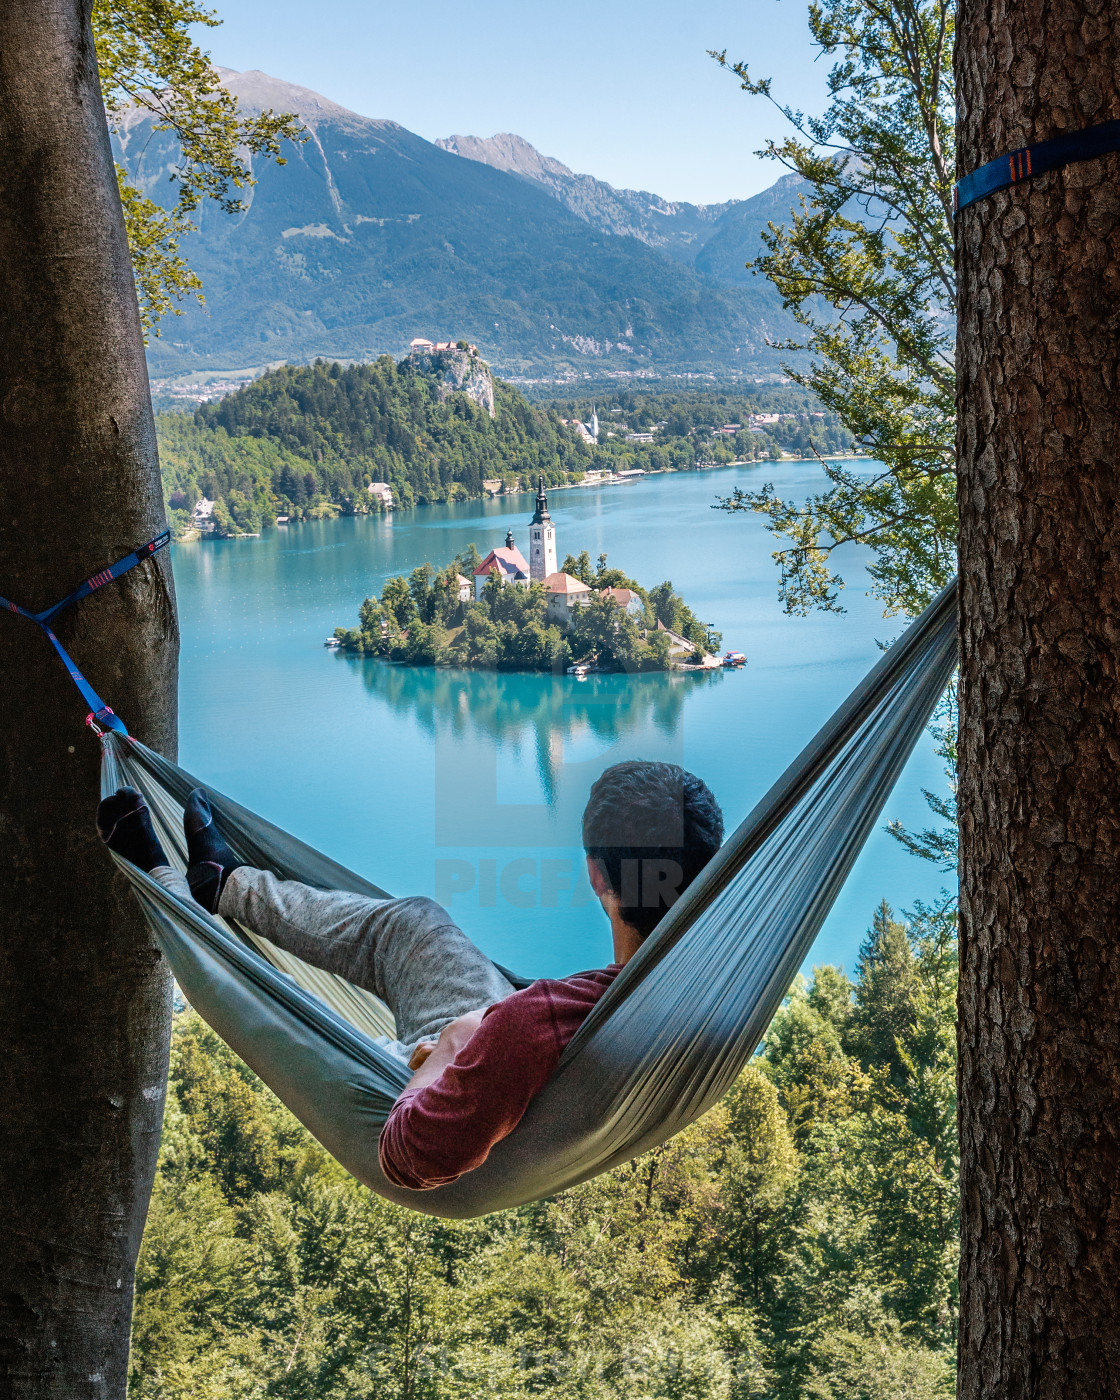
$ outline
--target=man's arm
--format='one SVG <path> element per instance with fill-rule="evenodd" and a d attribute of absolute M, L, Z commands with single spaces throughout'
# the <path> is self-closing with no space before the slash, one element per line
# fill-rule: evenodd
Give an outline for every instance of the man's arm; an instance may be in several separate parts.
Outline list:
<path fill-rule="evenodd" d="M 493 1006 L 487 1014 L 473 1012 L 446 1027 L 397 1102 L 380 1135 L 379 1153 L 382 1170 L 391 1182 L 417 1191 L 447 1184 L 483 1163 L 494 1144 L 513 1130 L 554 1069 L 561 1049 L 547 996 L 526 1000 L 521 993 Z"/>
<path fill-rule="evenodd" d="M 485 1008 L 467 1013 L 446 1025 L 437 1039 L 419 1041 L 408 1064 L 415 1072 L 403 1092 L 423 1087 L 439 1078 L 445 1068 L 451 1064 L 479 1027 L 485 1014 Z"/>

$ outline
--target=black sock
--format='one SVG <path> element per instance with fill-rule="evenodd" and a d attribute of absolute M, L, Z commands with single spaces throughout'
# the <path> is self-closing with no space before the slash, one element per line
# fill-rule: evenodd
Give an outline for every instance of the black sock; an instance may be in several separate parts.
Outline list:
<path fill-rule="evenodd" d="M 191 793 L 184 808 L 184 829 L 187 841 L 188 855 L 187 881 L 194 899 L 211 913 L 216 913 L 223 888 L 230 873 L 243 865 L 219 833 L 204 789 L 198 788 Z"/>
<path fill-rule="evenodd" d="M 101 801 L 98 807 L 96 821 L 99 834 L 110 849 L 145 872 L 149 872 L 156 866 L 170 864 L 152 826 L 149 809 L 138 789 L 126 786 L 118 789 L 114 795 Z"/>

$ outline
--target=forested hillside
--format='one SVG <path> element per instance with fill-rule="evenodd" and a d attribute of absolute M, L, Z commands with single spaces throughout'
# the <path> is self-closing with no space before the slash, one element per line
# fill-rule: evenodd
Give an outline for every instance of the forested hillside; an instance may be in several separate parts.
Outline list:
<path fill-rule="evenodd" d="M 350 1179 L 192 1012 L 177 1016 L 160 1168 L 138 1271 L 130 1397 L 139 1400 L 476 1400 L 547 1396 L 558 1400 L 950 1400 L 954 1386 L 957 1208 L 953 1033 L 956 949 L 950 920 L 924 917 L 905 927 L 884 906 L 877 912 L 852 982 L 834 967 L 818 968 L 811 986 L 797 985 L 768 1032 L 763 1051 L 720 1106 L 665 1147 L 551 1200 L 466 1224 L 432 1220 L 385 1203 Z"/>
<path fill-rule="evenodd" d="M 236 528 L 256 530 L 282 513 L 297 519 L 308 512 L 365 511 L 372 507 L 366 488 L 370 481 L 388 481 L 399 505 L 480 497 L 484 478 L 562 481 L 590 466 L 591 455 L 585 444 L 548 409 L 533 406 L 511 387 L 495 381 L 495 418 L 464 392 L 441 393 L 440 379 L 386 356 L 370 364 L 291 366 L 272 371 L 219 402 L 199 408 L 193 417 L 175 413 L 159 415 L 158 426 L 166 492 L 174 523 L 181 528 L 199 496 L 224 502 Z"/>
<path fill-rule="evenodd" d="M 666 394 L 625 391 L 619 396 L 532 403 L 514 387 L 494 379 L 494 418 L 464 392 L 448 392 L 443 380 L 409 361 L 384 356 L 372 363 L 345 366 L 323 363 L 274 369 L 221 401 L 200 407 L 192 416 L 174 412 L 157 415 L 157 424 L 166 495 L 173 524 L 180 533 L 200 496 L 218 502 L 214 515 L 219 535 L 257 531 L 272 524 L 279 513 L 292 519 L 379 509 L 365 489 L 370 481 L 388 481 L 399 506 L 481 497 L 483 479 L 530 486 L 542 473 L 547 485 L 579 480 L 586 470 L 680 470 L 791 453 L 834 452 L 850 447 L 851 434 L 796 386 L 760 388 L 755 394 L 696 391 Z M 589 417 L 596 402 L 602 419 L 599 445 L 590 446 L 561 420 Z M 777 421 L 751 427 L 750 415 L 765 411 Z M 741 426 L 729 436 L 721 431 L 729 419 Z"/>

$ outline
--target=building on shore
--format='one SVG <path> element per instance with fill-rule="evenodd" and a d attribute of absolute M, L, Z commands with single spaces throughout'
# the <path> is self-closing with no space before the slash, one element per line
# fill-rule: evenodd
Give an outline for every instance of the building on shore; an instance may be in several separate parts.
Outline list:
<path fill-rule="evenodd" d="M 367 491 L 371 499 L 378 501 L 384 509 L 391 510 L 394 505 L 392 489 L 388 483 L 382 482 L 372 482 L 367 486 Z"/>
<path fill-rule="evenodd" d="M 611 597 L 617 606 L 621 608 L 630 616 L 640 616 L 644 614 L 644 605 L 640 596 L 631 589 L 623 587 L 613 587 L 602 590 L 602 595 Z"/>
<path fill-rule="evenodd" d="M 196 502 L 190 517 L 190 527 L 196 530 L 201 534 L 209 534 L 214 532 L 216 525 L 213 515 L 214 506 L 216 502 L 203 496 Z"/>
<path fill-rule="evenodd" d="M 659 619 L 655 629 L 668 635 L 670 646 L 670 658 L 678 658 L 687 654 L 692 654 L 695 650 L 694 644 L 686 637 L 665 626 Z"/>
<path fill-rule="evenodd" d="M 573 609 L 586 604 L 592 595 L 592 589 L 581 580 L 563 572 L 553 572 L 542 581 L 550 594 L 546 620 L 567 626 L 571 624 Z"/>

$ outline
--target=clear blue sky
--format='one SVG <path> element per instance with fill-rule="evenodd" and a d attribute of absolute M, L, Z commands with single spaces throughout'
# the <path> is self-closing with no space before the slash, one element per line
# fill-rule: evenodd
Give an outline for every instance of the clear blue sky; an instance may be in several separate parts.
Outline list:
<path fill-rule="evenodd" d="M 807 0 L 568 0 L 547 5 L 535 0 L 493 0 L 478 6 L 455 0 L 315 0 L 211 0 L 225 24 L 200 36 L 218 63 L 238 70 L 257 68 L 324 94 L 362 114 L 393 119 L 428 139 L 455 133 L 482 136 L 511 130 L 573 168 L 621 186 L 650 190 L 669 198 L 709 203 L 749 195 L 767 187 L 782 171 L 754 155 L 768 136 L 783 135 L 786 125 L 765 100 L 749 96 L 706 55 L 709 47 L 749 61 L 754 73 L 775 78 L 775 93 L 807 111 L 822 110 L 828 60 L 815 61 L 806 26 Z"/>

